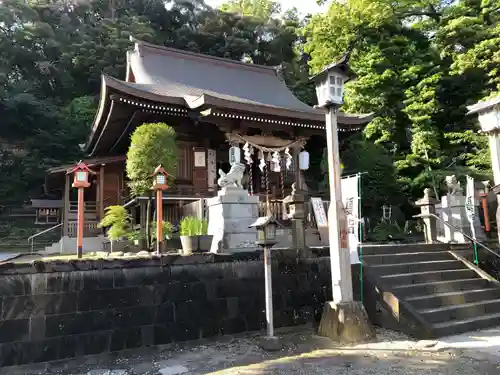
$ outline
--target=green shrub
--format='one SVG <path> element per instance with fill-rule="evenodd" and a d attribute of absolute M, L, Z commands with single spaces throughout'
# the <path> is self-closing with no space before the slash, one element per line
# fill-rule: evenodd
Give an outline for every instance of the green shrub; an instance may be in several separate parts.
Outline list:
<path fill-rule="evenodd" d="M 201 219 L 191 216 L 187 216 L 182 219 L 180 226 L 180 236 L 189 236 L 206 235 L 208 232 L 208 220 Z"/>
<path fill-rule="evenodd" d="M 170 222 L 166 221 L 162 221 L 162 234 L 165 240 L 166 239 L 170 239 L 173 231 L 173 226 Z M 153 240 L 157 240 L 157 221 L 153 221 L 151 225 L 151 235 Z"/>
<path fill-rule="evenodd" d="M 104 217 L 101 221 L 98 226 L 101 228 L 105 227 L 109 227 L 107 232 L 107 236 L 111 241 L 115 241 L 127 236 L 131 232 L 130 223 L 131 221 L 130 216 L 124 206 L 114 205 L 116 206 L 110 206 L 106 208 L 106 212 Z"/>

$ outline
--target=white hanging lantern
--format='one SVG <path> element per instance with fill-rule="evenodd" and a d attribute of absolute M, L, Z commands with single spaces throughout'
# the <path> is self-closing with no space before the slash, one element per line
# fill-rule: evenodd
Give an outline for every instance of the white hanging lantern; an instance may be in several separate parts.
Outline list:
<path fill-rule="evenodd" d="M 262 150 L 260 150 L 259 153 L 259 157 L 260 161 L 259 166 L 260 171 L 263 172 L 266 166 L 266 163 L 264 154 Z"/>
<path fill-rule="evenodd" d="M 304 150 L 300 152 L 298 156 L 299 158 L 299 169 L 302 170 L 308 170 L 309 168 L 309 161 L 310 163 L 309 157 L 309 153 L 305 150 Z"/>
<path fill-rule="evenodd" d="M 237 146 L 232 146 L 229 151 L 229 161 L 230 165 L 233 165 L 237 163 L 240 163 L 241 159 L 241 151 L 239 147 Z"/>
<path fill-rule="evenodd" d="M 280 157 L 280 156 L 279 152 L 275 151 L 272 155 L 271 166 L 271 170 L 274 172 L 281 172 Z"/>
<path fill-rule="evenodd" d="M 291 154 L 290 155 L 290 150 L 291 149 L 287 148 L 285 150 L 285 165 L 287 170 L 289 170 L 291 168 L 292 164 L 292 160 L 293 158 Z"/>

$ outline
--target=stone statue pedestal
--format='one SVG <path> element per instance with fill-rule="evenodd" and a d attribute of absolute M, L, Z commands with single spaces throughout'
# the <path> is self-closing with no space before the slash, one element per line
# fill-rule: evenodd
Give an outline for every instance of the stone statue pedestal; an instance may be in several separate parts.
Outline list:
<path fill-rule="evenodd" d="M 255 222 L 258 217 L 258 212 L 259 196 L 249 196 L 247 191 L 238 187 L 224 187 L 218 193 L 217 197 L 207 199 L 208 215 L 209 221 L 208 230 L 208 234 L 214 236 L 212 243 L 211 252 L 216 253 L 230 253 L 259 250 L 259 248 L 255 243 L 257 240 L 257 232 L 255 228 L 248 227 Z"/>
<path fill-rule="evenodd" d="M 465 196 L 460 196 L 448 195 L 447 199 L 451 215 L 451 224 L 461 230 L 468 235 L 471 235 L 470 224 L 467 219 L 467 215 L 465 205 L 466 200 Z M 461 243 L 465 243 L 469 241 L 463 234 L 457 231 L 453 231 L 452 242 Z"/>

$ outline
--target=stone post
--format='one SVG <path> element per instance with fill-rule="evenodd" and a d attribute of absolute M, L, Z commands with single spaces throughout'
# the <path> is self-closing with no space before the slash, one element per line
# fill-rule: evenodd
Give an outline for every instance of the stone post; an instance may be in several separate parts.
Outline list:
<path fill-rule="evenodd" d="M 296 185 L 295 182 L 292 186 L 292 193 L 283 200 L 284 208 L 288 218 L 290 218 L 292 222 L 292 248 L 296 250 L 305 249 L 306 247 L 305 222 L 308 212 L 308 207 L 307 198 L 304 194 L 296 192 Z"/>
<path fill-rule="evenodd" d="M 426 243 L 433 243 L 437 242 L 437 230 L 436 219 L 432 217 L 425 217 L 425 215 L 432 214 L 436 214 L 435 206 L 439 201 L 432 196 L 432 191 L 429 187 L 424 190 L 424 195 L 422 198 L 415 202 L 416 206 L 420 207 L 423 216 L 423 220 L 425 227 L 425 237 Z"/>

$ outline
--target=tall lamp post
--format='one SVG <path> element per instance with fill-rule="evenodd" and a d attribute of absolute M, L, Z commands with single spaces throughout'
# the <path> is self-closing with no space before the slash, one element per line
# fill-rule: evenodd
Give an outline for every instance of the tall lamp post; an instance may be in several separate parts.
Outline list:
<path fill-rule="evenodd" d="M 162 245 L 163 239 L 162 227 L 163 219 L 162 215 L 163 203 L 163 191 L 168 189 L 167 180 L 168 174 L 160 164 L 153 173 L 153 177 L 154 179 L 152 189 L 156 191 L 156 197 L 157 209 L 156 207 L 157 217 L 157 254 L 161 254 Z"/>
<path fill-rule="evenodd" d="M 77 257 L 82 259 L 83 253 L 83 244 L 84 210 L 85 210 L 84 203 L 84 189 L 90 186 L 89 178 L 89 174 L 94 173 L 90 170 L 86 164 L 81 161 L 72 169 L 67 174 L 74 173 L 74 181 L 71 187 L 78 188 L 77 229 Z"/>
<path fill-rule="evenodd" d="M 338 109 L 343 103 L 344 85 L 353 75 L 347 63 L 347 55 L 339 61 L 330 65 L 310 79 L 316 84 L 316 91 L 318 102 L 318 107 L 326 110 L 326 118 L 327 154 L 330 194 L 330 203 L 328 211 L 328 218 L 332 287 L 333 301 L 326 303 L 319 328 L 319 334 L 343 342 L 359 342 L 372 340 L 375 335 L 373 328 L 369 322 L 366 312 L 362 303 L 354 300 L 353 293 L 349 246 L 348 247 L 347 224 L 341 193 L 341 172 L 337 120 Z"/>

